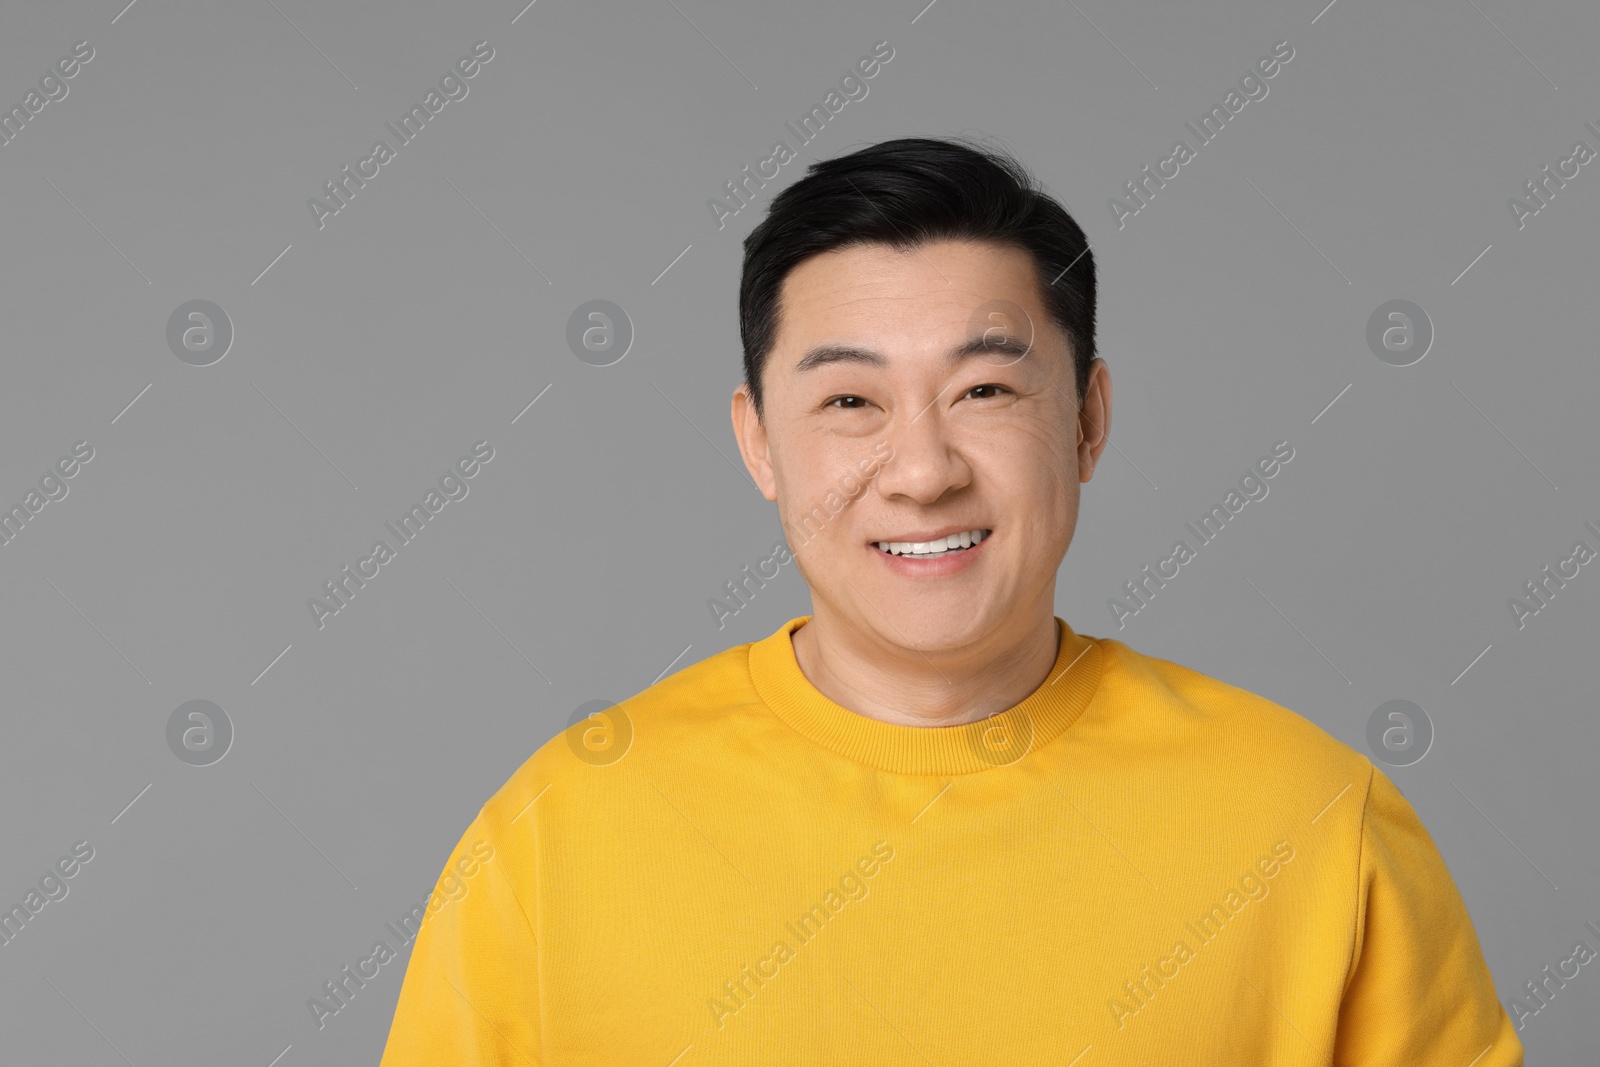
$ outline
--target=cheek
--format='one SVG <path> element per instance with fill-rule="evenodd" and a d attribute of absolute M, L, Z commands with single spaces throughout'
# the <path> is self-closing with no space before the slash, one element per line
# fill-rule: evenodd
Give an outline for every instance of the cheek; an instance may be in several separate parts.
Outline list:
<path fill-rule="evenodd" d="M 992 485 L 1017 524 L 1025 531 L 1024 543 L 1063 552 L 1075 528 L 1079 499 L 1078 465 L 1074 439 L 1063 433 L 1059 426 L 1042 421 L 1017 428 L 989 457 Z"/>
<path fill-rule="evenodd" d="M 802 441 L 785 454 L 796 456 L 796 461 L 790 468 L 774 461 L 774 478 L 779 502 L 787 506 L 794 519 L 816 507 L 824 508 L 831 515 L 843 515 L 842 511 L 829 510 L 828 505 L 838 508 L 842 504 L 847 507 L 864 495 L 864 488 L 871 481 L 860 473 L 863 465 L 871 460 L 870 446 L 859 441 L 837 442 Z"/>
<path fill-rule="evenodd" d="M 814 465 L 800 464 L 797 469 L 786 471 L 775 469 L 775 484 L 780 520 L 786 541 L 802 560 L 809 546 L 828 542 L 842 535 L 847 526 L 850 502 L 837 488 L 841 477 L 848 468 L 840 467 L 837 475 L 825 459 Z"/>
<path fill-rule="evenodd" d="M 1022 495 L 1035 504 L 1042 515 L 1070 506 L 1076 508 L 1078 465 L 1074 438 L 1062 432 L 1061 427 L 1046 420 L 1030 420 L 995 442 L 989 456 L 990 467 L 1013 493 Z"/>

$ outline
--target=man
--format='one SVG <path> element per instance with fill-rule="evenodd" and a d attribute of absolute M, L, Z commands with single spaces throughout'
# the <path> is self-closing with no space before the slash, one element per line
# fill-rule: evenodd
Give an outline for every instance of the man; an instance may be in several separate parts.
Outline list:
<path fill-rule="evenodd" d="M 766 638 L 709 656 L 546 744 L 484 805 L 457 852 L 493 850 L 457 899 L 439 899 L 422 924 L 401 992 L 383 1067 L 418 1065 L 1162 1064 L 1512 1067 L 1523 1060 L 1459 893 L 1414 809 L 1366 757 L 1270 701 L 1108 639 L 1079 634 L 1053 614 L 1056 576 L 1111 423 L 1107 364 L 1094 356 L 1095 268 L 1081 228 L 1010 159 L 962 142 L 895 140 L 812 166 L 747 238 L 740 304 L 746 378 L 732 396 L 732 423 L 749 473 L 778 513 L 815 608 Z"/>

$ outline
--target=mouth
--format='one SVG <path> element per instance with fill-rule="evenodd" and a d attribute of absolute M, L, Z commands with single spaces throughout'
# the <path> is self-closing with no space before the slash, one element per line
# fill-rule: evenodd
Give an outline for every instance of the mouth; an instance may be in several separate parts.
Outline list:
<path fill-rule="evenodd" d="M 934 560 L 967 552 L 993 534 L 991 529 L 973 529 L 920 539 L 871 542 L 881 554 L 916 560 Z"/>

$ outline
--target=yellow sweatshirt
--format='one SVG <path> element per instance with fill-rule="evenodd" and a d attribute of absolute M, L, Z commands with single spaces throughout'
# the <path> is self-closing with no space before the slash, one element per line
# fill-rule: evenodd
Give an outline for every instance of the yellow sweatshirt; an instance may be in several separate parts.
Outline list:
<path fill-rule="evenodd" d="M 824 697 L 800 671 L 790 638 L 802 615 L 766 638 L 710 656 L 544 744 L 483 807 L 451 856 L 416 938 L 381 1067 L 805 1065 L 947 1065 L 1385 1067 L 1521 1067 L 1523 1049 L 1497 996 L 1465 906 L 1434 843 L 1401 793 L 1367 758 L 1276 703 L 1110 639 L 1079 635 L 1058 618 L 1059 656 L 1048 680 L 1015 708 L 971 726 L 922 728 L 886 723 L 849 711 Z"/>

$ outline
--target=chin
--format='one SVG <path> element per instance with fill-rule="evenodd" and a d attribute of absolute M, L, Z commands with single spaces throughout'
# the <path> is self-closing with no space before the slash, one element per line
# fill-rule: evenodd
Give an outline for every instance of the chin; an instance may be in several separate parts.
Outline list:
<path fill-rule="evenodd" d="M 861 616 L 890 643 L 924 651 L 956 649 L 972 644 L 993 628 L 993 621 L 982 605 L 966 601 L 945 604 L 943 597 L 933 595 L 916 600 L 882 601 L 860 605 Z"/>

